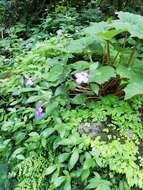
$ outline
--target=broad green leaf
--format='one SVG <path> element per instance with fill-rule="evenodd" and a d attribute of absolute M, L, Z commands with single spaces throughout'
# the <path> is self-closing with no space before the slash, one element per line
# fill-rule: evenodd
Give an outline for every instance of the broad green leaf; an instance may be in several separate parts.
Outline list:
<path fill-rule="evenodd" d="M 119 64 L 116 69 L 117 74 L 120 75 L 121 78 L 125 78 L 130 79 L 131 82 L 138 82 L 142 81 L 143 71 L 143 65 L 140 60 L 136 59 L 135 59 L 134 63 L 130 66 L 127 66 L 129 65 L 125 62 L 124 61 Z"/>
<path fill-rule="evenodd" d="M 63 75 L 64 69 L 64 65 L 62 64 L 57 64 L 53 66 L 47 74 L 46 78 L 45 78 L 47 81 L 54 82 L 61 79 L 61 78 L 65 76 Z"/>
<path fill-rule="evenodd" d="M 66 161 L 69 157 L 70 154 L 68 153 L 63 153 L 62 155 L 61 153 L 58 157 L 58 159 L 61 163 Z"/>
<path fill-rule="evenodd" d="M 94 93 L 98 95 L 99 91 L 99 89 L 100 89 L 98 85 L 94 83 L 92 83 L 90 84 L 91 88 L 91 89 Z"/>
<path fill-rule="evenodd" d="M 80 144 L 82 142 L 82 138 L 80 138 L 79 134 L 77 135 L 72 135 L 65 139 L 62 140 L 57 144 L 62 145 L 69 145 L 74 146 Z"/>
<path fill-rule="evenodd" d="M 27 142 L 38 142 L 40 139 L 40 135 L 36 132 L 32 132 L 28 135 L 30 136 L 27 140 Z"/>
<path fill-rule="evenodd" d="M 90 170 L 88 169 L 84 169 L 86 170 L 83 170 L 81 177 L 82 182 L 83 181 L 85 180 L 89 177 L 90 173 Z"/>
<path fill-rule="evenodd" d="M 58 109 L 58 100 L 57 102 L 54 98 L 54 100 L 49 101 L 48 106 L 46 108 L 46 114 L 50 115 L 52 113 L 56 110 Z"/>
<path fill-rule="evenodd" d="M 113 67 L 109 66 L 103 66 L 99 68 L 98 68 L 94 71 L 90 70 L 89 77 L 89 82 L 95 82 L 99 84 L 102 84 L 109 81 L 111 78 L 116 77 L 115 71 Z"/>
<path fill-rule="evenodd" d="M 64 186 L 64 190 L 72 190 L 71 183 L 70 182 L 66 182 Z"/>
<path fill-rule="evenodd" d="M 76 62 L 72 64 L 71 63 L 71 67 L 77 71 L 82 71 L 88 69 L 89 69 L 90 63 L 86 61 L 79 61 L 77 62 Z"/>
<path fill-rule="evenodd" d="M 78 95 L 76 95 L 72 100 L 73 103 L 78 105 L 82 105 L 85 104 L 86 98 L 84 95 L 80 94 Z"/>
<path fill-rule="evenodd" d="M 131 35 L 132 37 L 136 37 L 142 39 L 143 39 L 143 17 L 139 15 L 127 12 L 123 12 L 121 11 L 116 13 L 118 16 L 121 22 L 125 24 L 127 29 Z"/>
<path fill-rule="evenodd" d="M 97 56 L 101 55 L 99 56 L 103 55 L 103 50 L 102 43 L 100 41 L 94 40 L 93 39 L 92 43 L 91 43 L 86 47 L 85 52 L 87 52 L 87 54 L 92 55 L 99 55 Z"/>
<path fill-rule="evenodd" d="M 143 95 L 143 82 L 138 83 L 134 82 L 135 83 L 129 83 L 124 90 L 125 92 L 125 98 L 126 100 L 131 98 L 136 95 Z"/>
<path fill-rule="evenodd" d="M 55 171 L 56 167 L 54 164 L 53 166 L 49 166 L 45 171 L 45 175 L 49 175 L 53 173 Z"/>
<path fill-rule="evenodd" d="M 111 190 L 110 186 L 111 188 L 111 183 L 109 181 L 102 179 L 99 175 L 95 175 L 97 176 L 95 177 L 90 180 L 89 181 L 89 186 L 88 184 L 87 189 L 95 189 L 96 188 L 100 190 L 100 189 L 103 190 Z"/>
<path fill-rule="evenodd" d="M 55 132 L 55 129 L 50 127 L 51 128 L 46 128 L 45 130 L 41 132 L 41 136 L 45 138 L 49 137 L 49 136 Z"/>
<path fill-rule="evenodd" d="M 100 40 L 96 38 L 98 37 L 92 36 L 88 37 L 90 36 L 86 37 L 81 37 L 80 39 L 74 40 L 71 41 L 68 47 L 68 51 L 71 53 L 78 53 L 93 54 L 102 55 L 103 53 L 103 48 L 100 41 L 98 41 Z"/>
<path fill-rule="evenodd" d="M 109 30 L 105 32 L 104 32 L 97 34 L 106 40 L 110 40 L 117 35 L 123 32 L 125 30 L 121 30 L 117 29 L 119 30 L 115 29 L 110 29 L 112 30 Z"/>
<path fill-rule="evenodd" d="M 89 39 L 91 42 L 90 38 L 86 37 L 82 37 L 82 38 L 76 40 L 72 40 L 69 45 L 68 47 L 68 51 L 71 53 L 82 53 L 85 48 L 86 48 L 89 43 Z"/>
<path fill-rule="evenodd" d="M 20 142 L 23 141 L 26 135 L 26 133 L 20 131 L 16 133 L 14 139 L 15 137 L 16 144 L 22 143 Z"/>
<path fill-rule="evenodd" d="M 26 102 L 27 104 L 39 101 L 41 98 L 41 96 L 31 96 L 31 98 L 30 96 Z"/>
<path fill-rule="evenodd" d="M 98 23 L 93 23 L 88 27 L 84 29 L 83 28 L 83 32 L 87 33 L 88 34 L 93 34 L 91 35 L 95 34 L 107 31 L 108 30 L 111 28 L 112 28 L 112 26 L 106 22 L 103 21 Z"/>
<path fill-rule="evenodd" d="M 90 168 L 94 165 L 95 161 L 91 158 L 90 159 L 86 159 L 84 163 L 83 168 L 85 170 Z"/>
<path fill-rule="evenodd" d="M 65 176 L 59 176 L 61 177 L 56 177 L 54 180 L 54 184 L 56 188 L 60 186 L 65 180 Z"/>
<path fill-rule="evenodd" d="M 79 151 L 76 147 L 73 152 L 69 161 L 69 170 L 73 169 L 79 158 Z"/>

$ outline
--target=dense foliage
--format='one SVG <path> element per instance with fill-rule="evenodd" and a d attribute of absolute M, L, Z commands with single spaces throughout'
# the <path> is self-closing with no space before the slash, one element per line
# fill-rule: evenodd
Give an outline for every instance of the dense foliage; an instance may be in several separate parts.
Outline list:
<path fill-rule="evenodd" d="M 143 56 L 143 16 L 123 11 L 114 12 L 121 9 L 141 13 L 141 1 L 98 1 L 82 1 L 78 3 L 74 1 L 41 1 L 14 1 L 1 1 L 0 6 L 1 15 L 0 19 L 1 25 L 0 56 L 0 189 L 5 190 L 78 190 L 82 189 L 111 190 L 136 190 L 143 189 L 143 118 L 143 66 L 142 62 Z M 111 10 L 110 14 L 106 12 L 105 8 Z M 16 10 L 14 14 L 9 10 Z"/>

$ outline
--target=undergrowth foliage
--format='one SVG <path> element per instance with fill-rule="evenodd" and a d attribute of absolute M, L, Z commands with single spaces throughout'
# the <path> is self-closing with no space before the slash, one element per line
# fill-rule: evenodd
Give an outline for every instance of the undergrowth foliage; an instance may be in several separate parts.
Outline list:
<path fill-rule="evenodd" d="M 0 75 L 0 119 L 1 125 L 0 132 L 0 159 L 4 162 L 10 162 L 13 166 L 9 177 L 18 180 L 15 189 L 20 190 L 42 190 L 46 189 L 51 190 L 70 190 L 85 189 L 118 190 L 143 189 L 143 154 L 142 145 L 143 131 L 142 127 L 143 99 L 141 95 L 143 94 L 143 84 L 142 79 L 143 73 L 142 59 L 143 19 L 141 16 L 132 14 L 127 12 L 117 12 L 118 19 L 104 21 L 97 23 L 92 23 L 90 26 L 83 29 L 72 37 L 59 30 L 56 37 L 49 38 L 50 40 L 35 44 L 31 51 L 25 57 L 16 58 L 12 68 Z M 21 52 L 22 57 L 25 54 Z"/>

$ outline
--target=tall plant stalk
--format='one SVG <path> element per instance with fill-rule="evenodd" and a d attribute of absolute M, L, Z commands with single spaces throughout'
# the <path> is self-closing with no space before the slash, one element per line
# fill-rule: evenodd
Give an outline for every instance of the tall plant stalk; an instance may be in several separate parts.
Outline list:
<path fill-rule="evenodd" d="M 128 61 L 128 66 L 131 66 L 133 63 L 137 49 L 138 46 L 140 42 L 139 38 L 136 42 L 135 46 L 133 48 Z"/>

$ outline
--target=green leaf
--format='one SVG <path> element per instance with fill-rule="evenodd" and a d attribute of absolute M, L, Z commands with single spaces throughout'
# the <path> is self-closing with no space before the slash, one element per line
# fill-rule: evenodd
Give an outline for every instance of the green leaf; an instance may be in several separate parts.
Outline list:
<path fill-rule="evenodd" d="M 111 187 L 111 183 L 108 181 L 103 179 L 98 175 L 100 174 L 96 174 L 96 176 L 90 180 L 89 181 L 89 185 L 88 183 L 87 189 L 95 189 L 95 188 L 103 190 L 111 190 L 110 185 Z"/>
<path fill-rule="evenodd" d="M 116 13 L 118 16 L 121 22 L 122 24 L 123 22 L 122 26 L 123 24 L 131 35 L 132 37 L 136 37 L 142 39 L 143 39 L 143 17 L 139 15 L 127 12 L 123 12 L 121 11 Z"/>
<path fill-rule="evenodd" d="M 37 143 L 40 139 L 40 135 L 36 132 L 32 132 L 28 135 L 30 136 L 27 141 L 28 142 L 36 142 L 37 140 Z"/>
<path fill-rule="evenodd" d="M 74 134 L 76 135 L 72 135 L 65 139 L 62 139 L 59 143 L 59 145 L 69 145 L 74 146 L 80 144 L 82 140 L 79 135 L 80 134 Z"/>
<path fill-rule="evenodd" d="M 104 67 L 97 68 L 95 71 L 91 70 L 90 69 L 89 77 L 89 81 L 91 82 L 95 82 L 99 84 L 102 84 L 109 81 L 112 77 L 116 77 L 115 71 L 113 67 L 109 66 L 102 66 Z"/>
<path fill-rule="evenodd" d="M 55 129 L 53 128 L 49 128 L 45 129 L 45 130 L 41 132 L 41 136 L 45 138 L 49 137 L 49 136 L 55 132 Z"/>
<path fill-rule="evenodd" d="M 71 67 L 77 71 L 82 71 L 88 69 L 90 65 L 90 63 L 86 61 L 79 61 L 77 62 L 76 62 L 72 64 L 71 63 Z"/>
<path fill-rule="evenodd" d="M 62 153 L 64 154 L 60 154 L 58 157 L 59 162 L 63 163 L 64 162 L 68 159 L 70 154 L 68 153 Z"/>
<path fill-rule="evenodd" d="M 76 53 L 92 54 L 102 55 L 103 53 L 103 48 L 100 41 L 99 40 L 96 36 L 90 36 L 86 37 L 81 37 L 80 39 L 74 40 L 71 41 L 68 47 L 68 51 L 71 53 L 75 53 L 78 54 Z"/>
<path fill-rule="evenodd" d="M 64 186 L 64 190 L 71 190 L 71 183 L 70 182 L 66 182 Z"/>
<path fill-rule="evenodd" d="M 100 87 L 99 89 L 99 86 L 96 84 L 92 83 L 91 85 L 90 83 L 91 89 L 94 93 L 98 95 Z"/>
<path fill-rule="evenodd" d="M 135 59 L 133 64 L 129 67 L 127 63 L 128 62 L 124 62 L 126 61 L 124 60 L 125 58 L 127 61 L 127 58 L 125 57 L 123 60 L 123 58 L 122 57 L 122 61 L 116 69 L 117 74 L 121 76 L 123 78 L 131 79 L 130 80 L 130 82 L 139 82 L 139 84 L 142 79 L 143 73 L 143 65 L 140 60 L 136 59 Z"/>
<path fill-rule="evenodd" d="M 84 29 L 83 28 L 83 32 L 88 33 L 86 34 L 91 34 L 91 35 L 99 33 L 104 32 L 110 29 L 111 27 L 112 29 L 112 26 L 106 22 L 103 21 L 98 23 L 93 23 L 88 27 Z"/>
<path fill-rule="evenodd" d="M 89 177 L 90 173 L 90 170 L 88 169 L 84 169 L 86 170 L 83 170 L 81 177 L 82 182 L 83 181 L 85 180 Z"/>
<path fill-rule="evenodd" d="M 125 98 L 126 100 L 131 98 L 136 95 L 143 95 L 143 82 L 137 83 L 136 82 L 128 84 L 124 90 L 125 92 Z"/>
<path fill-rule="evenodd" d="M 77 95 L 72 99 L 72 101 L 73 103 L 78 105 L 82 105 L 85 104 L 86 98 L 84 95 L 79 95 L 81 94 Z"/>
<path fill-rule="evenodd" d="M 106 40 L 110 40 L 117 35 L 123 32 L 125 30 L 121 30 L 117 29 L 119 30 L 115 29 L 111 29 L 113 30 L 109 30 L 105 32 L 99 33 L 99 36 L 101 36 Z"/>
<path fill-rule="evenodd" d="M 53 166 L 49 166 L 45 171 L 45 175 L 49 175 L 53 173 L 55 171 L 56 167 L 54 164 Z"/>
<path fill-rule="evenodd" d="M 83 51 L 87 46 L 89 42 L 89 40 L 92 41 L 87 37 L 83 37 L 81 38 L 76 40 L 72 40 L 69 45 L 68 48 L 67 48 L 70 53 L 82 53 Z"/>
<path fill-rule="evenodd" d="M 30 96 L 26 102 L 27 104 L 30 103 L 36 102 L 40 100 L 41 98 L 41 96 L 31 96 L 31 98 Z"/>
<path fill-rule="evenodd" d="M 56 188 L 60 186 L 64 181 L 65 180 L 65 176 L 59 176 L 61 177 L 56 177 L 54 180 L 54 184 Z"/>
<path fill-rule="evenodd" d="M 73 169 L 79 158 L 79 150 L 76 148 L 75 148 L 71 156 L 69 163 L 69 170 Z"/>
<path fill-rule="evenodd" d="M 63 75 L 64 69 L 64 65 L 62 64 L 57 64 L 53 66 L 47 74 L 46 79 L 47 81 L 54 82 L 63 78 L 64 76 Z"/>

